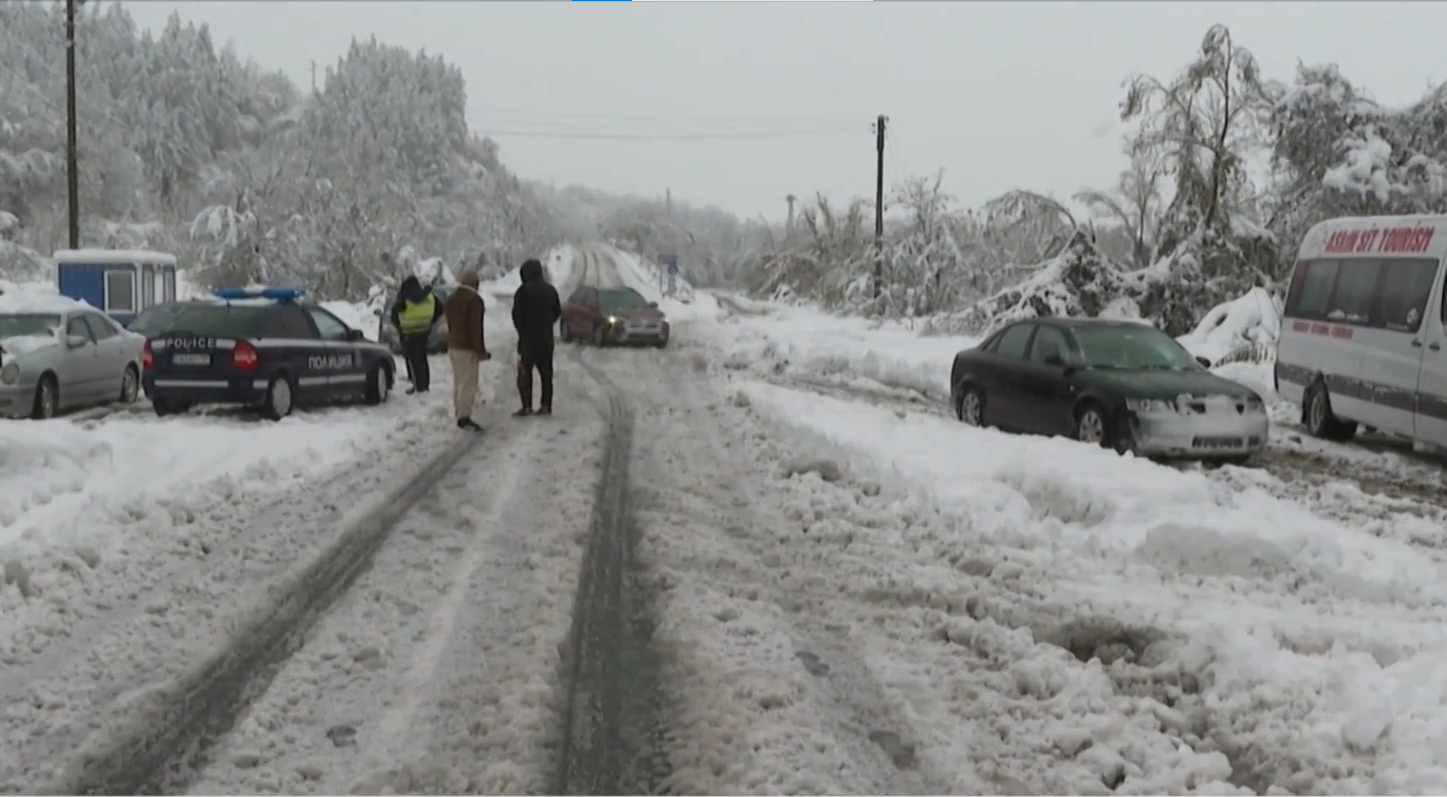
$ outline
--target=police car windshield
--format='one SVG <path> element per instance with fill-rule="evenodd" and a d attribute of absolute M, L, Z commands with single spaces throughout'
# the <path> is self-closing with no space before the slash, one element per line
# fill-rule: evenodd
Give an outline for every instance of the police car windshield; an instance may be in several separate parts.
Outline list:
<path fill-rule="evenodd" d="M 61 323 L 60 317 L 56 315 L 38 314 L 0 314 L 0 339 L 27 336 L 49 336 L 53 334 L 53 330 L 59 327 Z"/>
<path fill-rule="evenodd" d="M 263 321 L 272 308 L 268 306 L 230 306 L 224 305 L 200 305 L 182 309 L 170 323 L 165 325 L 165 331 L 205 337 L 236 338 L 262 337 Z"/>

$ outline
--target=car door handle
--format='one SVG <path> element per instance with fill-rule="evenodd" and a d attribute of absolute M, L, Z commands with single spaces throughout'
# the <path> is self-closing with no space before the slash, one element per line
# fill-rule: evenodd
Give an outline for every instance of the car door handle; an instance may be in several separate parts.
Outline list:
<path fill-rule="evenodd" d="M 1423 345 L 1422 340 L 1413 338 L 1410 342 L 1412 347 L 1417 348 L 1421 348 Z"/>
<path fill-rule="evenodd" d="M 1436 342 L 1433 342 L 1426 347 L 1432 351 L 1438 351 L 1442 348 L 1440 344 Z"/>

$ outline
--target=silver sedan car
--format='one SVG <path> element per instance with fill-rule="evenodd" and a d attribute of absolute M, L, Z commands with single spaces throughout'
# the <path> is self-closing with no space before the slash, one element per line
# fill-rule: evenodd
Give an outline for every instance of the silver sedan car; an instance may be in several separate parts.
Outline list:
<path fill-rule="evenodd" d="M 80 304 L 64 310 L 48 309 L 41 311 L 13 310 L 0 311 L 0 417 L 49 419 L 61 411 L 114 402 L 134 403 L 139 392 L 144 337 L 130 332 L 93 308 Z"/>

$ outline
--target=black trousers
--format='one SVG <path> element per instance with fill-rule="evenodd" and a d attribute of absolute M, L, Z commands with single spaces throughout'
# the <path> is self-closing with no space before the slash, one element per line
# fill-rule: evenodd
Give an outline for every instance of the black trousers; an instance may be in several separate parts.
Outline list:
<path fill-rule="evenodd" d="M 517 386 L 522 407 L 531 408 L 533 404 L 533 370 L 537 369 L 541 390 L 539 407 L 551 409 L 553 394 L 553 346 L 551 340 L 545 345 L 518 344 L 520 357 L 517 375 Z"/>
<path fill-rule="evenodd" d="M 404 357 L 412 379 L 414 388 L 419 391 L 425 391 L 430 389 L 430 369 L 427 353 L 429 333 L 405 334 L 401 335 L 401 345 Z"/>

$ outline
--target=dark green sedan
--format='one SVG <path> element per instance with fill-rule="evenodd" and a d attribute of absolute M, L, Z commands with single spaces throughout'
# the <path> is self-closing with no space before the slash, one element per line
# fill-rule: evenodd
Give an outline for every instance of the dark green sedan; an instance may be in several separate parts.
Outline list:
<path fill-rule="evenodd" d="M 951 375 L 951 400 L 958 418 L 968 424 L 1024 433 L 1067 436 L 1086 443 L 1146 456 L 1243 462 L 1266 446 L 1269 423 L 1262 398 L 1245 386 L 1213 374 L 1175 340 L 1159 330 L 1139 323 L 1090 319 L 1043 318 L 1015 322 L 996 331 L 976 347 L 956 354 Z"/>

